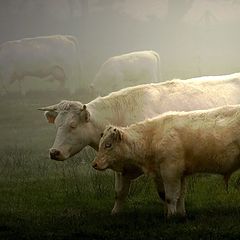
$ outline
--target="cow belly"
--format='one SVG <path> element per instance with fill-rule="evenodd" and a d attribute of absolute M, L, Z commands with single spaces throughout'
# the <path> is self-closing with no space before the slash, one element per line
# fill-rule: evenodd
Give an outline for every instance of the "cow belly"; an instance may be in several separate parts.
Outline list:
<path fill-rule="evenodd" d="M 220 148 L 218 152 L 215 152 L 209 153 L 206 147 L 200 156 L 193 156 L 190 158 L 186 157 L 185 171 L 187 175 L 190 174 L 205 172 L 205 173 L 209 173 L 224 174 L 231 173 L 237 170 L 240 166 L 240 157 L 238 144 L 234 143 L 230 143 L 226 148 L 221 149 Z"/>

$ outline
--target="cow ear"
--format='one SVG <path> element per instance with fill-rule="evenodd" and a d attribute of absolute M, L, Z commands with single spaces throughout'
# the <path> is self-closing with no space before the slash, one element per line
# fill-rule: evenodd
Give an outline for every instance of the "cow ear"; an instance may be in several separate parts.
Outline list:
<path fill-rule="evenodd" d="M 49 124 L 50 123 L 54 123 L 56 118 L 58 114 L 57 112 L 53 111 L 45 111 L 45 113 L 44 114 Z"/>
<path fill-rule="evenodd" d="M 87 111 L 87 106 L 85 105 L 84 104 L 80 114 L 81 118 L 82 119 L 87 122 L 90 121 L 90 114 L 88 110 Z"/>

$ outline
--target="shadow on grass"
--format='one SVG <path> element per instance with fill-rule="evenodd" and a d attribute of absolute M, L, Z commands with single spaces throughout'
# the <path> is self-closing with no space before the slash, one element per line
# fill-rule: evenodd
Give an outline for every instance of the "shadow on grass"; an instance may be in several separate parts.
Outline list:
<path fill-rule="evenodd" d="M 240 235 L 239 227 L 240 223 L 240 212 L 235 208 L 218 208 L 210 209 L 194 209 L 189 212 L 187 219 L 177 219 L 165 220 L 162 208 L 153 209 L 151 208 L 125 211 L 117 216 L 110 216 L 106 210 L 101 212 L 97 211 L 82 212 L 81 214 L 67 211 L 59 215 L 45 216 L 29 216 L 25 218 L 19 218 L 14 214 L 4 215 L 0 215 L 0 239 L 79 239 L 83 240 L 106 239 L 237 239 Z"/>

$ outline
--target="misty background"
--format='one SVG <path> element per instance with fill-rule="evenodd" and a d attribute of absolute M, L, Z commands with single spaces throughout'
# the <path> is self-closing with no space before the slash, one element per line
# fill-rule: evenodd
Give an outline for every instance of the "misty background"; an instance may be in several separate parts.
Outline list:
<path fill-rule="evenodd" d="M 44 115 L 38 108 L 58 103 L 63 99 L 79 100 L 87 104 L 92 98 L 86 90 L 103 62 L 110 57 L 134 51 L 151 50 L 158 52 L 161 58 L 164 80 L 179 78 L 184 79 L 197 76 L 226 74 L 240 72 L 240 0 L 0 0 L 0 44 L 7 41 L 59 34 L 75 36 L 79 40 L 81 64 L 83 71 L 79 81 L 80 91 L 70 96 L 64 91 L 56 91 L 53 82 L 43 81 L 39 78 L 29 77 L 23 84 L 34 88 L 24 97 L 14 91 L 0 97 L 0 239 L 135 239 L 240 239 L 240 177 L 239 172 L 231 177 L 228 194 L 221 176 L 189 176 L 188 185 L 187 203 L 189 214 L 187 221 L 166 222 L 164 207 L 160 203 L 154 184 L 145 175 L 132 184 L 124 213 L 118 217 L 109 216 L 114 197 L 114 190 L 113 172 L 97 172 L 90 165 L 95 155 L 94 151 L 87 147 L 70 159 L 62 162 L 49 160 L 49 149 L 53 144 L 56 134 L 56 127 L 46 122 Z M 17 82 L 13 84 L 18 91 Z"/>
<path fill-rule="evenodd" d="M 240 71 L 240 40 L 240 0 L 121 0 L 7 0 L 0 0 L 0 43 L 7 41 L 25 38 L 58 34 L 68 34 L 76 36 L 79 41 L 83 70 L 82 83 L 91 81 L 102 63 L 110 57 L 133 51 L 144 50 L 154 50 L 158 52 L 162 61 L 164 79 L 181 78 L 185 79 L 191 77 L 205 75 L 215 75 L 226 74 Z"/>

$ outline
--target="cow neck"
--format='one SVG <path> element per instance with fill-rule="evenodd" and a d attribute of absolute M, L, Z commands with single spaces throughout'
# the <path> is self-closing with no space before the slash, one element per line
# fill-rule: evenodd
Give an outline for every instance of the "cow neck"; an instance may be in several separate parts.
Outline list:
<path fill-rule="evenodd" d="M 101 97 L 98 98 L 88 103 L 87 107 L 90 113 L 90 117 L 93 124 L 96 129 L 96 130 L 100 131 L 101 134 L 107 125 L 111 125 L 122 126 L 123 124 L 121 117 L 123 116 L 121 109 L 114 106 L 114 101 L 112 102 L 108 101 L 108 99 Z"/>

